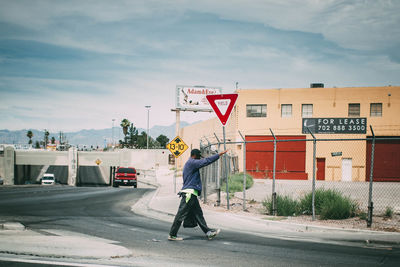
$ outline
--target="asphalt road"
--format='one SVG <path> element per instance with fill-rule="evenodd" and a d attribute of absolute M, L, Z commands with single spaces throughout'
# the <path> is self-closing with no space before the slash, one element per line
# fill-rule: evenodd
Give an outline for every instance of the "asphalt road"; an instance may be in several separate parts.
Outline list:
<path fill-rule="evenodd" d="M 334 245 L 309 242 L 273 239 L 227 231 L 223 230 L 217 238 L 211 241 L 206 240 L 203 233 L 198 229 L 181 229 L 180 233 L 185 239 L 181 242 L 171 242 L 166 239 L 171 224 L 136 215 L 131 212 L 130 207 L 146 192 L 153 189 L 137 188 L 87 187 L 71 187 L 62 185 L 50 186 L 34 186 L 0 187 L 0 219 L 7 221 L 17 221 L 29 228 L 39 232 L 48 229 L 66 230 L 117 241 L 121 245 L 132 251 L 132 257 L 117 259 L 112 259 L 106 263 L 127 266 L 291 266 L 400 266 L 400 251 L 395 248 L 391 249 L 367 248 Z M 25 266 L 9 262 L 0 262 L 0 266 Z M 26 263 L 26 266 L 51 266 L 44 264 Z"/>

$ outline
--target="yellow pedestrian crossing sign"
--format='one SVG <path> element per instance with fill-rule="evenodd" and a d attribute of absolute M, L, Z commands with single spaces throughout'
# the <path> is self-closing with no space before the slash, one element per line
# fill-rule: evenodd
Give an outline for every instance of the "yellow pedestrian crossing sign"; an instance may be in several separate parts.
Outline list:
<path fill-rule="evenodd" d="M 171 142 L 166 145 L 166 148 L 170 150 L 173 155 L 177 158 L 185 152 L 188 148 L 188 147 L 184 142 L 179 136 L 176 136 Z"/>

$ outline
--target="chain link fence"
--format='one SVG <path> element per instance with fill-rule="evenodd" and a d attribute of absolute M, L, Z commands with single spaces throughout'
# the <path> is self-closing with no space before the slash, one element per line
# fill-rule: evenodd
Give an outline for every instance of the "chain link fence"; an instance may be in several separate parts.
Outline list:
<path fill-rule="evenodd" d="M 387 217 L 387 221 L 390 225 L 390 217 L 400 213 L 400 174 L 399 170 L 400 162 L 400 138 L 390 137 L 372 137 L 356 139 L 326 139 L 316 138 L 312 135 L 313 139 L 294 139 L 277 137 L 273 136 L 268 140 L 250 140 L 246 137 L 240 142 L 227 142 L 226 144 L 242 145 L 243 156 L 241 169 L 256 178 L 262 179 L 263 183 L 262 187 L 263 191 L 257 193 L 259 200 L 271 199 L 273 210 L 272 215 L 276 215 L 277 201 L 281 201 L 282 197 L 287 197 L 299 202 L 304 202 L 307 197 L 311 198 L 312 209 L 308 212 L 314 219 L 319 218 L 321 209 L 327 209 L 328 205 L 337 206 L 337 210 L 341 210 L 340 206 L 346 205 L 342 200 L 348 200 L 356 214 L 367 221 L 368 226 L 371 225 L 373 216 Z M 204 187 L 203 192 L 204 203 L 207 201 L 207 196 L 216 192 L 218 196 L 217 205 L 220 204 L 221 187 L 229 175 L 239 171 L 239 161 L 235 151 L 230 150 L 230 154 L 201 170 L 201 175 Z M 203 155 L 208 156 L 221 151 L 221 142 L 217 139 L 217 143 L 200 144 Z M 246 189 L 243 193 L 244 199 L 243 209 L 246 209 Z M 325 198 L 320 196 L 324 194 L 329 194 L 327 203 Z M 229 201 L 227 197 L 227 207 L 229 210 Z M 339 198 L 331 195 L 338 194 Z M 373 177 L 371 183 L 369 177 Z M 251 195 L 247 200 L 251 200 Z"/>

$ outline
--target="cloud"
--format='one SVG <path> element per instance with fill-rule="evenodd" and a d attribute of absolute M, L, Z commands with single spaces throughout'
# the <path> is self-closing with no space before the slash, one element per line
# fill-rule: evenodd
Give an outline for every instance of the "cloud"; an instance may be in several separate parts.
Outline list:
<path fill-rule="evenodd" d="M 176 84 L 216 86 L 222 86 L 225 92 L 233 92 L 236 81 L 240 88 L 275 88 L 308 87 L 311 82 L 324 82 L 326 86 L 373 86 L 400 83 L 399 72 L 399 1 L 360 1 L 306 0 L 280 1 L 276 0 L 228 1 L 187 1 L 181 0 L 159 1 L 20 1 L 0 1 L 0 96 L 1 111 L 0 128 L 11 128 L 21 125 L 59 130 L 90 128 L 109 128 L 113 118 L 119 121 L 126 117 L 142 128 L 146 126 L 147 113 L 144 105 L 152 105 L 150 124 L 169 125 L 175 121 L 175 114 L 169 110 L 175 106 L 175 88 Z M 184 113 L 181 118 L 190 122 L 212 116 L 212 114 Z"/>
<path fill-rule="evenodd" d="M 197 2 L 192 8 L 218 14 L 223 18 L 235 21 L 243 21 L 255 23 L 261 23 L 267 26 L 283 30 L 304 32 L 321 34 L 327 39 L 345 48 L 371 50 L 375 50 L 394 42 L 399 45 L 400 29 L 400 16 L 398 16 L 400 9 L 400 2 L 396 1 L 378 0 L 357 0 L 353 1 L 341 0 L 296 0 L 292 1 L 266 0 L 245 1 L 233 0 L 219 5 L 215 8 L 214 1 L 205 1 Z"/>
<path fill-rule="evenodd" d="M 358 0 L 354 1 L 336 0 L 295 0 L 291 1 L 263 0 L 244 1 L 234 0 L 228 2 L 204 1 L 177 1 L 75 1 L 61 1 L 11 1 L 3 2 L 0 7 L 0 21 L 35 31 L 35 36 L 29 36 L 33 40 L 98 52 L 135 55 L 136 48 L 146 46 L 153 50 L 160 51 L 181 46 L 184 37 L 189 37 L 186 42 L 194 41 L 195 33 L 206 38 L 212 34 L 213 28 L 230 23 L 251 23 L 283 31 L 319 34 L 326 40 L 346 49 L 357 49 L 387 54 L 393 47 L 398 49 L 400 44 L 400 2 L 383 0 Z M 169 37 L 171 31 L 169 26 L 180 29 L 183 35 L 179 42 Z M 192 16 L 197 13 L 197 24 L 203 26 L 197 29 Z M 218 22 L 208 23 L 213 14 Z M 230 36 L 235 38 L 235 34 L 231 31 Z M 192 28 L 192 35 L 186 30 Z M 201 33 L 201 28 L 209 30 Z M 397 60 L 397 56 L 392 56 L 392 60 Z"/>

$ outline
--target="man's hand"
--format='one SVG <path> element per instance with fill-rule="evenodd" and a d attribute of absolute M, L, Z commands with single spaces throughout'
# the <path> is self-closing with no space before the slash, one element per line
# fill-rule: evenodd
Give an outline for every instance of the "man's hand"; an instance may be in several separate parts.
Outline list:
<path fill-rule="evenodd" d="M 221 156 L 226 153 L 227 153 L 228 150 L 226 150 L 224 151 L 219 153 L 219 156 Z"/>

